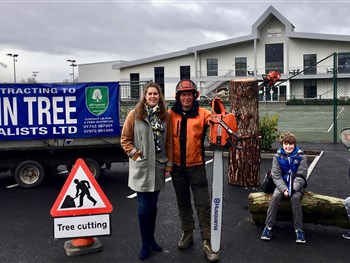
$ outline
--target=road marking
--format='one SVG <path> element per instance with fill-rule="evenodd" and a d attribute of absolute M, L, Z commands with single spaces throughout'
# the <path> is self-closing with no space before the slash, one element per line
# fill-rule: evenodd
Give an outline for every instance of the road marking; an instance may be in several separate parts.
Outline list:
<path fill-rule="evenodd" d="M 13 188 L 19 186 L 19 184 L 15 184 L 11 185 L 5 187 L 8 189 Z"/>
<path fill-rule="evenodd" d="M 126 197 L 129 199 L 135 198 L 137 195 L 137 193 L 133 193 L 135 194 L 132 194 Z"/>
<path fill-rule="evenodd" d="M 69 173 L 69 171 L 67 170 L 63 170 L 65 171 L 61 171 L 57 173 L 53 174 L 53 176 L 62 174 Z"/>

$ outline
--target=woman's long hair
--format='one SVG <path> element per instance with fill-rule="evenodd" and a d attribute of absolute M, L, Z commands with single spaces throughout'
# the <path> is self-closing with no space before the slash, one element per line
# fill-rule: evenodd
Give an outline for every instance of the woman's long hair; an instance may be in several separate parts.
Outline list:
<path fill-rule="evenodd" d="M 145 109 L 146 99 L 147 98 L 145 98 L 149 88 L 152 87 L 156 88 L 159 94 L 159 99 L 158 103 L 160 111 L 159 112 L 158 116 L 162 122 L 163 120 L 164 122 L 166 115 L 166 108 L 163 94 L 160 87 L 157 83 L 153 82 L 149 82 L 144 88 L 143 97 L 136 105 L 135 107 L 136 119 L 138 120 L 142 120 L 146 118 L 147 117 L 147 113 Z"/>

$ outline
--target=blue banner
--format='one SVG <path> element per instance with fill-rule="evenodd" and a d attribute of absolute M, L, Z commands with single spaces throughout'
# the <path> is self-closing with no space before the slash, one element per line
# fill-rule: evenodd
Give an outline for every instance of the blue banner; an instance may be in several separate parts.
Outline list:
<path fill-rule="evenodd" d="M 116 136 L 120 136 L 119 107 L 119 82 L 109 82 L 101 83 L 53 84 L 0 84 L 0 140 L 46 139 L 53 138 L 78 138 Z"/>

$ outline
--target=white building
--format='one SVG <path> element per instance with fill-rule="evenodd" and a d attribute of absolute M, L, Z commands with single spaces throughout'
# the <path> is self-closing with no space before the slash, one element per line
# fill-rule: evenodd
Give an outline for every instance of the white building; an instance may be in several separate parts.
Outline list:
<path fill-rule="evenodd" d="M 83 82 L 90 81 L 96 81 L 94 82 L 101 81 L 119 81 L 120 79 L 120 71 L 116 70 L 118 64 L 125 62 L 126 61 L 120 60 L 116 60 L 118 61 L 101 62 L 97 63 L 79 64 L 78 66 L 79 74 L 79 81 Z"/>
<path fill-rule="evenodd" d="M 153 80 L 163 88 L 166 99 L 173 99 L 174 97 L 176 83 L 181 79 L 190 78 L 199 85 L 201 94 L 205 95 L 212 90 L 229 84 L 230 80 L 239 78 L 254 77 L 262 82 L 262 75 L 274 70 L 281 73 L 281 82 L 273 89 L 260 97 L 260 100 L 275 101 L 284 101 L 291 98 L 314 99 L 314 98 L 327 99 L 333 98 L 333 68 L 336 64 L 338 76 L 338 97 L 350 97 L 350 36 L 327 34 L 320 34 L 295 32 L 293 24 L 277 11 L 274 7 L 270 6 L 258 19 L 252 26 L 252 31 L 250 35 L 187 48 L 186 50 L 130 61 L 120 61 L 86 64 L 79 65 L 79 82 L 96 81 L 146 81 Z M 139 96 L 134 92 L 129 92 L 129 96 Z M 335 61 L 333 61 L 333 53 L 337 53 Z"/>

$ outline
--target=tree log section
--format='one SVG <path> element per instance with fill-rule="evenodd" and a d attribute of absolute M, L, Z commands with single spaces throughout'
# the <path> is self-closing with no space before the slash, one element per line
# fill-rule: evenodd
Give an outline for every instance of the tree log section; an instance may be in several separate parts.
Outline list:
<path fill-rule="evenodd" d="M 252 78 L 245 79 L 240 79 L 231 81 L 230 96 L 231 112 L 235 114 L 237 123 L 237 134 L 242 140 L 236 144 L 242 149 L 232 148 L 229 153 L 228 177 L 228 181 L 230 184 L 242 186 L 256 186 L 260 184 L 260 152 L 259 129 L 258 95 L 258 83 L 256 79 Z"/>
<path fill-rule="evenodd" d="M 311 192 L 306 192 L 302 198 L 303 218 L 303 223 L 311 223 L 346 228 L 350 228 L 350 224 L 348 218 L 344 205 L 344 199 L 322 195 Z M 265 224 L 266 216 L 268 207 L 272 194 L 268 194 L 263 192 L 258 192 L 254 193 L 250 193 L 248 197 L 249 208 L 253 221 L 257 223 Z M 289 200 L 283 200 L 280 205 L 277 215 L 277 221 L 292 221 L 292 212 Z"/>

